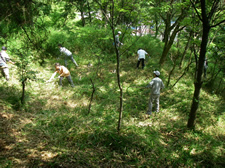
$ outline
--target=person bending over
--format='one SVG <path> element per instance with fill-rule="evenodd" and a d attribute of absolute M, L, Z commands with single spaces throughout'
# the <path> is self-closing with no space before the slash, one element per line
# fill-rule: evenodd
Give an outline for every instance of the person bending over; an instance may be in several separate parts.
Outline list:
<path fill-rule="evenodd" d="M 51 82 L 57 73 L 58 73 L 61 75 L 57 78 L 59 78 L 59 86 L 62 86 L 62 81 L 65 76 L 71 85 L 71 87 L 74 87 L 74 85 L 69 71 L 66 67 L 59 64 L 60 63 L 55 63 L 55 71 L 52 75 L 51 78 L 46 82 Z"/>
<path fill-rule="evenodd" d="M 78 67 L 78 65 L 74 59 L 72 54 L 73 53 L 69 51 L 69 50 L 62 46 L 62 44 L 58 44 L 59 49 L 61 53 L 61 55 L 64 54 L 65 58 L 64 56 L 64 61 L 66 68 L 67 66 L 67 60 L 70 59 L 71 59 L 71 61 L 76 65 L 74 66 Z"/>

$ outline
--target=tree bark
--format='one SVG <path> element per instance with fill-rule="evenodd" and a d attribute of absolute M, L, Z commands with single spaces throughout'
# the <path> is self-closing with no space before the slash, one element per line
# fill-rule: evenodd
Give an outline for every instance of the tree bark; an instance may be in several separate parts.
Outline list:
<path fill-rule="evenodd" d="M 159 33 L 158 19 L 157 14 L 155 14 L 155 37 L 156 39 Z"/>
<path fill-rule="evenodd" d="M 122 119 L 123 105 L 123 90 L 121 85 L 120 76 L 120 55 L 119 50 L 120 46 L 114 45 L 116 54 L 117 64 L 117 81 L 120 92 L 120 102 L 119 113 L 119 117 L 117 129 L 118 133 L 120 133 L 121 123 Z M 114 42 L 114 44 L 116 44 L 115 35 L 114 18 L 114 0 L 112 0 L 111 17 L 112 18 L 111 23 L 112 23 L 111 25 L 112 31 Z"/>
<path fill-rule="evenodd" d="M 170 38 L 168 36 L 165 36 L 166 40 L 165 38 L 165 43 L 162 55 L 160 59 L 160 60 L 159 64 L 162 65 L 163 65 L 166 59 L 171 47 L 172 46 L 177 33 L 180 31 L 179 26 L 176 26 L 175 29 L 172 34 Z M 170 32 L 166 32 L 169 34 L 170 34 Z M 167 39 L 169 38 L 169 40 Z"/>
<path fill-rule="evenodd" d="M 185 57 L 188 47 L 189 49 L 189 44 L 191 40 L 191 38 L 193 35 L 193 31 L 191 31 L 188 38 L 188 41 L 183 52 L 182 56 L 179 67 L 181 70 L 183 63 L 183 61 Z"/>
<path fill-rule="evenodd" d="M 201 2 L 202 17 L 203 29 L 203 30 L 200 53 L 198 63 L 197 72 L 197 76 L 195 76 L 195 81 L 194 85 L 195 89 L 193 98 L 192 103 L 191 110 L 189 114 L 189 117 L 187 125 L 188 128 L 193 129 L 195 126 L 196 113 L 199 105 L 199 98 L 200 92 L 202 85 L 202 78 L 203 68 L 205 57 L 208 40 L 210 28 L 209 21 L 209 19 L 206 14 L 206 10 L 205 1 L 203 0 Z"/>
<path fill-rule="evenodd" d="M 92 102 L 95 90 L 96 90 L 93 82 L 91 78 L 90 79 L 90 80 L 92 84 L 92 90 L 93 88 L 92 93 L 89 106 L 88 115 L 90 113 L 91 109 Z"/>
<path fill-rule="evenodd" d="M 85 24 L 85 19 L 83 10 L 82 8 L 80 12 L 81 12 L 82 25 L 84 28 Z"/>
<path fill-rule="evenodd" d="M 170 72 L 169 73 L 168 81 L 167 82 L 166 86 L 168 87 L 170 83 L 170 80 L 174 70 L 175 70 L 176 66 L 176 62 L 178 58 L 178 52 L 177 54 L 174 61 L 173 62 L 173 66 Z"/>
<path fill-rule="evenodd" d="M 25 92 L 26 80 L 28 79 L 24 79 L 22 82 L 22 91 L 21 104 L 24 105 L 25 101 Z"/>
<path fill-rule="evenodd" d="M 91 11 L 90 4 L 87 0 L 88 9 L 89 19 L 90 23 L 92 23 L 92 18 Z"/>
<path fill-rule="evenodd" d="M 161 17 L 164 22 L 166 27 L 165 28 L 163 40 L 164 44 L 165 42 L 163 52 L 159 62 L 160 65 L 163 65 L 167 57 L 169 51 L 173 43 L 177 33 L 181 31 L 184 27 L 180 27 L 180 24 L 182 20 L 186 17 L 186 13 L 187 13 L 189 7 L 187 6 L 181 10 L 181 13 L 174 23 L 171 26 L 171 22 L 173 17 L 172 11 L 167 12 L 166 17 L 163 17 L 161 14 Z M 171 36 L 171 32 L 172 30 L 172 34 Z M 173 1 L 170 2 L 173 3 Z"/>

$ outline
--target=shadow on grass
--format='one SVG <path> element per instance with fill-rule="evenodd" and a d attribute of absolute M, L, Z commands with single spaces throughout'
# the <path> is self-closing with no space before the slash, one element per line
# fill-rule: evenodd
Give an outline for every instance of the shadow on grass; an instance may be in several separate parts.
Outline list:
<path fill-rule="evenodd" d="M 7 82 L 5 86 L 0 86 L 1 97 L 0 98 L 1 99 L 4 101 L 5 101 L 11 104 L 14 110 L 19 110 L 21 104 L 20 103 L 21 99 L 20 101 L 20 95 L 22 95 L 22 93 L 17 88 L 12 86 L 8 86 Z"/>
<path fill-rule="evenodd" d="M 11 120 L 13 120 L 15 119 L 11 116 L 5 113 L 1 112 L 1 110 L 3 110 L 4 109 L 0 103 L 0 105 L 0 139 L 0 168 L 2 164 L 2 166 L 6 167 L 11 164 L 11 162 L 9 158 L 8 158 L 6 154 L 10 147 L 11 146 L 16 143 L 16 138 L 13 136 L 14 132 L 11 125 Z"/>
<path fill-rule="evenodd" d="M 166 125 L 162 125 L 159 130 L 154 127 L 148 127 L 124 126 L 120 136 L 115 129 L 116 124 L 114 118 L 106 120 L 109 116 L 115 115 L 113 111 L 106 113 L 100 119 L 100 115 L 95 115 L 97 111 L 85 116 L 83 107 L 69 108 L 62 105 L 55 109 L 40 111 L 36 114 L 35 121 L 27 124 L 21 130 L 25 136 L 8 151 L 7 155 L 14 163 L 12 167 L 63 167 L 67 168 L 74 167 L 147 167 L 164 167 L 169 166 L 180 167 L 191 166 L 195 167 L 198 166 L 202 167 L 207 165 L 221 167 L 224 165 L 223 156 L 220 154 L 213 155 L 214 152 L 221 152 L 217 150 L 222 149 L 223 141 L 206 134 L 199 132 L 188 132 L 185 128 L 181 128 L 179 124 L 176 126 L 175 121 L 170 122 L 170 126 Z M 18 160 L 22 161 L 15 163 Z"/>
<path fill-rule="evenodd" d="M 53 118 L 50 122 L 43 123 L 40 125 L 33 126 L 32 130 L 38 131 L 27 135 L 27 139 L 32 138 L 35 134 L 38 141 L 30 142 L 30 145 L 28 149 L 36 150 L 36 155 L 33 156 L 29 153 L 27 153 L 28 157 L 27 166 L 30 167 L 85 167 L 140 167 L 167 167 L 165 166 L 182 167 L 190 166 L 197 167 L 202 167 L 206 166 L 213 167 L 224 167 L 224 156 L 220 154 L 218 150 L 223 146 L 223 142 L 216 139 L 210 135 L 204 134 L 200 132 L 191 132 L 184 128 L 172 128 L 162 127 L 159 131 L 151 127 L 146 127 L 138 128 L 132 127 L 128 128 L 124 128 L 120 135 L 113 129 L 109 123 L 93 122 L 89 119 L 89 125 L 84 123 L 83 119 L 78 116 L 69 117 L 66 115 Z M 51 156 L 49 159 L 47 153 Z"/>

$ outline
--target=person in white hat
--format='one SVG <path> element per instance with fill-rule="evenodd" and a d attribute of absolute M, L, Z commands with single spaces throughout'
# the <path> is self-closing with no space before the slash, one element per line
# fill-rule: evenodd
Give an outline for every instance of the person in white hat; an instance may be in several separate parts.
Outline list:
<path fill-rule="evenodd" d="M 124 44 L 120 42 L 119 37 L 121 35 L 121 31 L 118 31 L 117 35 L 115 37 L 116 45 L 118 48 L 121 44 L 122 45 Z"/>
<path fill-rule="evenodd" d="M 147 114 L 151 115 L 152 111 L 152 107 L 154 102 L 156 103 L 156 112 L 159 112 L 159 101 L 161 88 L 162 90 L 164 87 L 163 81 L 159 78 L 160 74 L 160 72 L 159 71 L 155 71 L 153 72 L 154 76 L 154 77 L 147 87 L 150 87 L 151 89 L 151 93 L 149 101 L 149 105 L 148 109 Z"/>

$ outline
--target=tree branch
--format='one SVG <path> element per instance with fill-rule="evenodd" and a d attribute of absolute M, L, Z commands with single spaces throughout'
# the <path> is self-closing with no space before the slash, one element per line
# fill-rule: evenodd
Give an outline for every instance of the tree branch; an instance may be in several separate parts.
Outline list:
<path fill-rule="evenodd" d="M 212 7 L 208 16 L 208 18 L 210 21 L 212 17 L 218 7 L 219 0 L 215 0 L 213 3 Z"/>
<path fill-rule="evenodd" d="M 218 23 L 214 25 L 210 26 L 210 28 L 216 27 L 217 26 L 225 22 L 225 20 L 223 20 Z"/>
<path fill-rule="evenodd" d="M 95 90 L 95 86 L 91 78 L 90 77 L 91 84 L 92 82 L 92 87 L 93 89 L 90 101 L 88 113 L 89 114 L 91 110 L 91 108 L 93 97 Z"/>
<path fill-rule="evenodd" d="M 203 21 L 198 11 L 197 10 L 196 6 L 195 5 L 192 1 L 193 0 L 190 0 L 191 3 L 198 17 L 201 21 Z"/>

